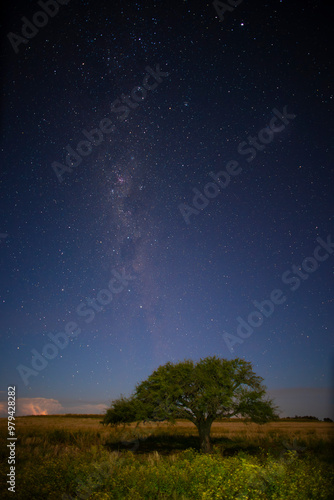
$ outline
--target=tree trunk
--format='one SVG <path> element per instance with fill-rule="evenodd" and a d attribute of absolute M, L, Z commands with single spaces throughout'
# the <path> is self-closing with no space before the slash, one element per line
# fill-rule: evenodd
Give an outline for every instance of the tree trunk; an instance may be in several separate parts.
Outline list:
<path fill-rule="evenodd" d="M 209 419 L 204 420 L 204 419 L 199 421 L 196 425 L 199 433 L 200 445 L 200 450 L 204 453 L 209 453 L 212 451 L 212 447 L 210 437 L 210 433 L 212 422 L 212 420 L 207 420 Z"/>

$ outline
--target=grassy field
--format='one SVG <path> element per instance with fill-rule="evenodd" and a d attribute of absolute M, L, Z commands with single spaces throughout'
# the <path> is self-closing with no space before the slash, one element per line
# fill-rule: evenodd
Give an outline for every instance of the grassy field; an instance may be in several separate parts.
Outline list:
<path fill-rule="evenodd" d="M 334 499 L 333 447 L 334 423 L 281 421 L 261 426 L 240 421 L 218 422 L 213 424 L 211 435 L 214 447 L 213 453 L 209 455 L 201 454 L 198 450 L 197 430 L 191 422 L 180 421 L 174 426 L 165 423 L 122 426 L 114 429 L 100 425 L 101 416 L 74 416 L 47 416 L 17 417 L 16 422 L 16 489 L 15 494 L 8 491 L 7 476 L 9 472 L 7 440 L 7 419 L 0 419 L 1 469 L 0 498 L 23 500 L 116 499 L 138 500 L 142 499 L 225 500 L 235 499 L 246 500 L 276 499 L 287 500 Z"/>

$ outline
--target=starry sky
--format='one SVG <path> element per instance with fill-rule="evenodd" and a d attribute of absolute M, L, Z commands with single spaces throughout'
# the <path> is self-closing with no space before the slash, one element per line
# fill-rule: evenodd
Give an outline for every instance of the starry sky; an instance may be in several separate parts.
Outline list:
<path fill-rule="evenodd" d="M 333 295 L 334 238 L 333 215 L 333 58 L 328 47 L 331 33 L 329 4 L 317 1 L 274 0 L 266 2 L 139 1 L 75 0 L 49 1 L 17 1 L 7 4 L 2 16 L 2 76 L 0 208 L 1 415 L 5 416 L 7 387 L 15 384 L 18 414 L 101 413 L 119 394 L 130 395 L 135 386 L 161 364 L 216 355 L 223 358 L 241 357 L 251 362 L 284 416 L 311 415 L 334 418 Z"/>

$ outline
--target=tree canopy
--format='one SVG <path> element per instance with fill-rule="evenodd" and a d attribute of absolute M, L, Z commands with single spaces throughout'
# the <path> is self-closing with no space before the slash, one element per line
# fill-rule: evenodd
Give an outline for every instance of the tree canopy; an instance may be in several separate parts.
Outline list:
<path fill-rule="evenodd" d="M 228 360 L 214 356 L 205 358 L 196 363 L 191 360 L 187 360 L 174 364 L 169 362 L 159 367 L 144 381 L 137 385 L 132 396 L 128 398 L 122 397 L 112 402 L 104 417 L 103 423 L 114 425 L 122 423 L 139 422 L 145 420 L 167 420 L 174 423 L 178 419 L 188 419 L 196 425 L 199 433 L 201 451 L 211 452 L 210 432 L 213 421 L 219 418 L 243 417 L 260 424 L 277 419 L 276 408 L 271 400 L 266 397 L 266 388 L 262 383 L 264 379 L 254 373 L 251 363 L 239 358 Z"/>

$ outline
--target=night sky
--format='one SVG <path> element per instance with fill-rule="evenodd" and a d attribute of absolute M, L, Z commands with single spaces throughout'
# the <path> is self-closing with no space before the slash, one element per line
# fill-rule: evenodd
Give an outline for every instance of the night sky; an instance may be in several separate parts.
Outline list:
<path fill-rule="evenodd" d="M 334 239 L 333 184 L 333 57 L 329 48 L 332 32 L 329 3 L 316 1 L 239 1 L 218 5 L 197 1 L 163 1 L 46 0 L 9 2 L 3 15 L 1 63 L 2 71 L 0 268 L 1 330 L 1 416 L 6 414 L 7 387 L 15 384 L 19 415 L 49 413 L 100 413 L 120 394 L 128 395 L 161 364 L 216 355 L 228 359 L 239 357 L 251 362 L 281 409 L 281 416 L 310 415 L 334 418 L 333 293 Z"/>

